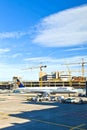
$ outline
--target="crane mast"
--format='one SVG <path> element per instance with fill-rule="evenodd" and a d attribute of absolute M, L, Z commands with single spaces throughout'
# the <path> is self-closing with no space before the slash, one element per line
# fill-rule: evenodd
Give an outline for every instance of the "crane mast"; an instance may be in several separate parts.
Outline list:
<path fill-rule="evenodd" d="M 43 69 L 41 68 L 46 68 L 48 66 L 44 65 L 39 65 L 41 66 L 35 66 L 28 68 L 22 69 L 25 70 L 29 70 L 30 68 L 30 70 L 34 69 L 38 69 L 39 68 L 40 69 L 39 78 L 39 84 L 41 88 L 43 86 L 42 81 L 43 75 L 43 71 L 42 73 Z"/>
<path fill-rule="evenodd" d="M 84 58 L 82 58 L 82 62 L 74 63 L 68 63 L 67 65 L 80 64 L 82 65 L 82 80 L 84 80 L 84 65 L 87 64 L 87 62 L 84 62 Z"/>

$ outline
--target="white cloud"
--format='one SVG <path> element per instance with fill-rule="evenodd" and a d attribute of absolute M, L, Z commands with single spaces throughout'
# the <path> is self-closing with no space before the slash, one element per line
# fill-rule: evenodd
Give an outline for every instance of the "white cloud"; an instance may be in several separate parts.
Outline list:
<path fill-rule="evenodd" d="M 12 58 L 16 58 L 20 56 L 22 56 L 22 54 L 20 53 L 15 53 L 17 54 L 13 54 L 12 57 Z"/>
<path fill-rule="evenodd" d="M 30 58 L 27 58 L 23 60 L 28 61 L 36 62 L 39 61 L 37 62 L 48 61 L 50 59 L 47 57 L 34 57 Z"/>
<path fill-rule="evenodd" d="M 41 63 L 44 64 L 42 63 L 52 64 L 52 67 L 54 63 L 55 65 L 58 64 L 56 65 L 64 63 L 66 61 L 68 63 L 81 62 L 82 58 L 86 59 L 87 61 L 87 55 L 82 56 L 84 55 L 81 56 L 76 56 L 68 58 L 67 57 L 65 58 L 59 58 L 61 59 L 57 58 L 53 58 L 49 56 L 47 57 L 38 57 L 28 58 L 24 59 L 24 61 L 29 62 L 30 62 L 35 65 L 35 63 L 39 64 Z"/>
<path fill-rule="evenodd" d="M 87 48 L 87 47 L 80 47 L 76 48 L 67 49 L 64 51 L 75 51 L 86 50 Z"/>
<path fill-rule="evenodd" d="M 20 38 L 22 36 L 29 34 L 29 32 L 0 32 L 0 39 L 13 38 Z"/>
<path fill-rule="evenodd" d="M 87 40 L 87 5 L 83 5 L 85 6 L 82 6 L 74 8 L 68 9 L 64 11 L 59 12 L 55 14 L 53 14 L 41 20 L 41 21 L 38 26 L 37 31 L 36 37 L 33 40 L 34 43 L 36 43 L 40 44 L 44 46 L 53 47 L 57 47 L 72 46 L 84 44 L 86 44 Z"/>
<path fill-rule="evenodd" d="M 38 63 L 38 64 L 46 62 L 44 63 L 55 63 L 61 61 L 58 59 L 54 58 L 54 59 L 48 56 L 49 57 L 37 57 L 29 58 L 25 58 L 24 61 L 29 61 L 33 63 Z"/>
<path fill-rule="evenodd" d="M 3 54 L 9 52 L 11 50 L 8 48 L 0 48 L 0 54 Z"/>

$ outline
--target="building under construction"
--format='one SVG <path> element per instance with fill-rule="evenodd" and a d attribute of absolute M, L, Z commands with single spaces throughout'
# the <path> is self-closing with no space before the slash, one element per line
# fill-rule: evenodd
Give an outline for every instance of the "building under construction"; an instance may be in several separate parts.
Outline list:
<path fill-rule="evenodd" d="M 30 70 L 38 68 L 40 69 L 39 76 L 39 80 L 37 81 L 32 80 L 34 81 L 22 81 L 24 85 L 24 86 L 29 87 L 41 87 L 45 86 L 43 87 L 47 86 L 50 87 L 54 86 L 52 87 L 67 86 L 71 86 L 75 88 L 85 88 L 86 81 L 87 79 L 84 75 L 84 64 L 86 64 L 87 62 L 84 62 L 83 58 L 82 60 L 83 61 L 77 64 L 82 64 L 82 76 L 72 76 L 68 67 L 68 74 L 61 74 L 61 72 L 53 72 L 51 74 L 47 74 L 47 73 L 42 71 L 42 68 L 46 68 L 47 67 L 46 65 L 42 66 L 41 64 L 41 66 L 33 67 L 25 69 L 25 70 L 32 69 Z M 14 80 L 18 77 L 13 77 L 13 81 L 11 82 L 12 81 L 8 82 L 0 82 L 0 89 L 13 89 L 13 87 L 17 84 L 14 84 L 15 81 Z M 62 72 L 66 72 L 64 71 L 63 71 Z M 73 62 L 72 64 L 74 64 Z"/>
<path fill-rule="evenodd" d="M 60 76 L 58 72 L 50 73 L 52 74 L 47 74 L 44 72 L 40 72 L 39 77 L 39 81 L 29 81 L 31 82 L 27 81 L 23 81 L 24 85 L 27 87 L 36 87 L 34 86 L 40 87 L 44 87 L 42 86 L 46 87 L 46 86 L 50 87 L 54 86 L 52 87 L 67 86 L 71 86 L 77 88 L 85 88 L 85 86 L 86 78 L 84 78 L 80 76 L 76 77 L 76 76 L 71 77 L 68 75 L 62 75 Z"/>
<path fill-rule="evenodd" d="M 42 86 L 46 87 L 46 86 L 50 87 L 54 86 L 52 87 L 67 86 L 71 86 L 75 88 L 85 88 L 86 80 L 86 78 L 83 79 L 81 76 L 75 77 L 77 76 L 71 77 L 73 78 L 69 80 L 68 81 L 69 77 L 68 75 L 63 75 L 60 77 L 56 78 L 56 76 L 59 76 L 55 73 L 48 75 L 44 74 L 43 76 L 39 78 L 39 81 L 33 81 L 35 80 L 31 81 L 23 81 L 22 79 L 22 81 L 24 85 L 24 86 L 29 87 L 44 87 Z M 13 81 L 8 81 L 6 82 L 0 82 L 0 89 L 13 89 L 16 84 L 15 85 Z M 15 78 L 14 76 L 13 79 Z"/>

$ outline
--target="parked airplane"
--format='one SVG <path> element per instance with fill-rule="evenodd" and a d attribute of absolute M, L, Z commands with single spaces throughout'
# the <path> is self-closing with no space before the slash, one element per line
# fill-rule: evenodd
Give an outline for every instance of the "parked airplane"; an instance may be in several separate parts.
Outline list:
<path fill-rule="evenodd" d="M 72 87 L 66 87 L 68 86 L 64 87 L 65 86 L 58 87 L 52 86 L 54 87 L 26 87 L 21 83 L 19 79 L 17 79 L 18 88 L 14 91 L 16 92 L 20 92 L 29 93 L 39 93 L 43 95 L 44 96 L 46 96 L 50 94 L 63 93 L 77 93 L 77 90 Z"/>

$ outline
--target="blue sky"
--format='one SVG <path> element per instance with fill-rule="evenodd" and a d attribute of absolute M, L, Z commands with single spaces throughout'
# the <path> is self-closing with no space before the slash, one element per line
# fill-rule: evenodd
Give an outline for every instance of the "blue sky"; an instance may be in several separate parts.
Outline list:
<path fill-rule="evenodd" d="M 30 0 L 0 0 L 0 81 L 5 80 L 12 80 L 13 75 L 14 76 L 21 76 L 23 80 L 38 80 L 39 70 L 39 66 L 42 65 L 47 65 L 47 66 L 46 70 L 44 67 L 44 71 L 48 73 L 65 70 L 67 71 L 72 69 L 81 70 L 81 64 L 77 64 L 82 62 L 82 58 L 84 58 L 84 61 L 87 62 L 87 0 L 71 0 L 73 1 L 67 0 Z M 63 64 L 67 64 L 70 63 L 78 63 L 74 66 L 68 65 L 61 65 Z M 38 67 L 37 69 L 27 70 L 22 70 L 27 68 L 31 68 L 32 67 Z M 85 70 L 87 66 L 87 64 L 86 63 L 85 66 Z M 71 75 L 74 75 L 73 71 Z M 87 73 L 84 74 L 87 75 Z"/>

